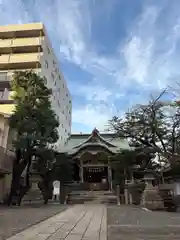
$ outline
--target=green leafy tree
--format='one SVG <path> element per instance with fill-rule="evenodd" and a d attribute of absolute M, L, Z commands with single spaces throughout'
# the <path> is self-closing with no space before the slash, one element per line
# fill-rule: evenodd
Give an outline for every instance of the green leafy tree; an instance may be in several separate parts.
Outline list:
<path fill-rule="evenodd" d="M 10 120 L 10 127 L 16 130 L 16 139 L 14 143 L 16 156 L 13 167 L 13 175 L 10 194 L 9 195 L 8 204 L 11 204 L 13 197 L 17 197 L 21 199 L 26 193 L 30 188 L 29 177 L 30 169 L 32 161 L 32 156 L 34 155 L 37 148 L 44 148 L 54 143 L 58 140 L 58 134 L 57 130 L 59 123 L 56 116 L 51 107 L 50 96 L 51 98 L 51 90 L 47 88 L 45 83 L 46 79 L 42 78 L 32 71 L 27 71 L 23 72 L 18 72 L 14 73 L 12 84 L 13 98 L 16 105 L 14 112 Z M 25 184 L 21 187 L 20 180 L 21 176 L 26 167 L 26 177 Z"/>
<path fill-rule="evenodd" d="M 38 183 L 38 186 L 40 190 L 43 197 L 44 203 L 45 204 L 47 204 L 49 199 L 51 199 L 53 194 L 53 184 L 54 174 L 55 156 L 55 152 L 53 149 L 43 148 L 39 148 L 37 149 L 36 150 L 36 158 L 33 165 L 33 171 L 38 174 L 41 178 Z"/>
<path fill-rule="evenodd" d="M 39 181 L 38 185 L 40 189 L 43 196 L 44 202 L 46 204 L 48 203 L 48 199 L 52 199 L 53 189 L 53 181 L 57 181 L 56 180 L 60 181 L 60 203 L 63 204 L 65 200 L 65 197 L 67 193 L 66 189 L 67 191 L 66 185 L 73 180 L 74 167 L 72 159 L 65 153 L 60 153 L 51 149 L 37 149 L 37 153 L 36 154 L 37 160 L 35 161 L 35 165 L 37 165 L 33 168 L 37 171 L 41 178 L 41 181 Z"/>
<path fill-rule="evenodd" d="M 120 184 L 124 185 L 124 181 L 128 176 L 131 171 L 133 164 L 135 164 L 135 157 L 136 159 L 135 151 L 133 150 L 121 150 L 120 152 L 111 158 L 111 165 L 114 171 L 114 179 L 116 184 Z"/>
<path fill-rule="evenodd" d="M 126 113 L 124 118 L 120 118 L 116 116 L 109 121 L 111 130 L 115 131 L 118 137 L 121 137 L 129 139 L 130 143 L 133 147 L 144 149 L 150 153 L 158 153 L 162 156 L 161 160 L 169 163 L 172 165 L 176 163 L 180 156 L 179 151 L 180 144 L 179 140 L 180 128 L 180 110 L 179 106 L 162 101 L 161 99 L 165 91 L 164 91 L 155 99 L 151 99 L 148 104 L 135 106 L 133 109 Z"/>
<path fill-rule="evenodd" d="M 56 156 L 56 161 L 54 165 L 54 180 L 56 180 L 60 181 L 60 203 L 63 204 L 64 204 L 66 193 L 67 195 L 67 191 L 66 184 L 72 182 L 73 178 L 74 169 L 73 165 L 73 161 L 72 161 L 71 157 L 70 157 L 65 153 L 58 153 L 57 151 Z"/>

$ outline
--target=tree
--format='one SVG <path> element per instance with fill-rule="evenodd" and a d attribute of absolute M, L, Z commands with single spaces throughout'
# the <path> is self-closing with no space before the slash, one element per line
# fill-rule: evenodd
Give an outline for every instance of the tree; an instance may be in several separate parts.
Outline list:
<path fill-rule="evenodd" d="M 153 153 L 159 153 L 166 162 L 168 161 L 171 165 L 175 164 L 179 158 L 179 149 L 180 119 L 180 108 L 179 106 L 160 100 L 165 92 L 164 90 L 156 99 L 151 99 L 148 104 L 135 106 L 133 109 L 125 114 L 125 118 L 123 119 L 116 116 L 112 118 L 109 122 L 111 130 L 115 131 L 118 137 L 122 137 L 128 139 L 131 145 L 135 147 L 139 147 L 144 150 Z"/>
<path fill-rule="evenodd" d="M 111 164 L 112 168 L 114 171 L 114 179 L 116 183 L 117 184 L 121 184 L 123 181 L 123 185 L 124 185 L 124 181 L 126 177 L 127 179 L 128 173 L 132 167 L 135 162 L 135 151 L 133 150 L 122 150 L 114 156 L 111 157 Z"/>
<path fill-rule="evenodd" d="M 35 172 L 41 177 L 40 181 L 38 182 L 38 186 L 40 190 L 43 197 L 44 203 L 45 204 L 47 204 L 49 199 L 51 199 L 53 194 L 53 188 L 54 170 L 54 166 L 56 161 L 55 156 L 55 152 L 53 149 L 43 148 L 40 148 L 36 149 L 36 159 L 34 163 L 33 170 Z"/>
<path fill-rule="evenodd" d="M 41 179 L 38 184 L 39 187 L 43 196 L 44 202 L 46 204 L 48 203 L 48 199 L 52 198 L 53 188 L 53 182 L 57 180 L 60 181 L 60 204 L 64 204 L 66 193 L 66 184 L 72 181 L 73 179 L 73 172 L 74 168 L 72 160 L 66 153 L 60 153 L 51 149 L 38 149 L 36 155 L 37 157 L 36 164 L 35 168 L 39 175 L 40 175 Z"/>
<path fill-rule="evenodd" d="M 70 157 L 65 153 L 58 153 L 57 151 L 56 156 L 56 161 L 54 165 L 54 180 L 59 180 L 60 182 L 60 203 L 63 204 L 64 204 L 66 193 L 66 189 L 65 185 L 73 180 L 73 169 L 74 171 L 73 163 L 71 157 Z"/>
<path fill-rule="evenodd" d="M 117 200 L 118 205 L 120 205 L 120 193 L 124 193 L 124 189 L 126 182 L 126 181 L 129 177 L 132 178 L 132 171 L 134 164 L 137 164 L 136 157 L 136 151 L 132 149 L 133 150 L 124 150 L 118 151 L 120 152 L 113 156 L 112 155 L 110 163 L 114 173 L 114 183 L 116 184 L 116 188 Z"/>
<path fill-rule="evenodd" d="M 54 143 L 58 140 L 58 134 L 57 130 L 59 123 L 56 116 L 51 107 L 50 97 L 51 95 L 51 90 L 46 87 L 45 83 L 46 79 L 39 76 L 32 71 L 27 71 L 23 72 L 15 72 L 12 83 L 13 99 L 16 105 L 13 113 L 10 119 L 10 127 L 16 130 L 16 140 L 14 141 L 15 153 L 16 156 L 14 161 L 13 168 L 13 176 L 11 185 L 11 189 L 8 200 L 8 204 L 11 204 L 13 197 L 17 197 L 21 199 L 27 192 L 31 188 L 29 180 L 30 169 L 32 161 L 32 157 L 35 153 L 37 148 L 44 148 Z M 22 173 L 26 168 L 26 173 L 25 182 L 23 186 L 21 186 L 20 180 Z"/>

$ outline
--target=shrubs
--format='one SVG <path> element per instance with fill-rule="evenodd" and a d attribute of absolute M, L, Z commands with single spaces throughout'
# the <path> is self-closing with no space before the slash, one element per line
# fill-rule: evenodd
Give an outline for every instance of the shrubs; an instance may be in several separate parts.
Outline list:
<path fill-rule="evenodd" d="M 140 205 L 141 201 L 141 197 L 143 192 L 145 188 L 145 183 L 143 182 L 136 182 L 132 184 L 129 184 L 128 186 L 128 190 L 129 192 L 132 196 L 132 203 L 136 205 Z"/>

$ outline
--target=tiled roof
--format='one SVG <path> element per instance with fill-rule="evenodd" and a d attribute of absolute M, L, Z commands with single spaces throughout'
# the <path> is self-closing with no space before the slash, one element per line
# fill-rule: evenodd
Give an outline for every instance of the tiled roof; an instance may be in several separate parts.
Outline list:
<path fill-rule="evenodd" d="M 130 149 L 129 145 L 127 140 L 118 138 L 115 138 L 115 134 L 100 134 L 95 128 L 95 133 L 93 132 L 90 134 L 75 134 L 71 135 L 66 145 L 63 150 L 63 152 L 68 152 L 69 154 L 73 154 L 77 152 L 81 149 L 85 147 L 99 146 L 105 148 L 113 153 L 115 153 L 122 149 Z M 97 140 L 93 141 L 92 140 L 94 136 L 96 139 Z M 95 136 L 92 134 L 96 134 Z"/>

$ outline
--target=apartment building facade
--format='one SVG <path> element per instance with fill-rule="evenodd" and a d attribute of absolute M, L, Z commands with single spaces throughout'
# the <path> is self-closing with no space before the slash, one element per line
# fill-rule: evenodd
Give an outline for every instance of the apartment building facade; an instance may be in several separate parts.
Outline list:
<path fill-rule="evenodd" d="M 59 64 L 52 47 L 45 28 L 42 23 L 34 23 L 30 24 L 0 26 L 0 112 L 6 114 L 11 114 L 13 110 L 14 106 L 13 102 L 10 97 L 10 82 L 12 78 L 12 75 L 15 71 L 32 70 L 43 76 L 47 79 L 47 87 L 53 90 L 51 98 L 52 107 L 59 119 L 60 125 L 58 130 L 59 134 L 59 139 L 55 146 L 55 150 L 60 150 L 66 143 L 71 131 L 71 117 L 72 107 L 71 96 L 63 76 L 59 68 Z"/>

